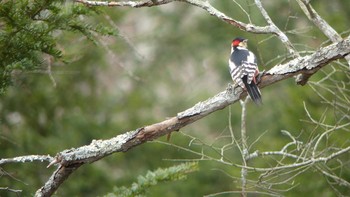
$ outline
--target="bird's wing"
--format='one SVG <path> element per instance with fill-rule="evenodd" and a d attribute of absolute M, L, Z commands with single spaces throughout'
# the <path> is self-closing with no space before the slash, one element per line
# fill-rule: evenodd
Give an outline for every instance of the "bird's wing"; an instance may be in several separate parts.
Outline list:
<path fill-rule="evenodd" d="M 256 72 L 258 69 L 257 60 L 255 55 L 250 51 L 249 50 L 249 55 L 247 57 L 247 61 L 242 63 L 243 67 L 245 67 L 245 68 L 246 73 L 248 77 L 247 81 L 249 85 L 254 78 L 256 73 Z"/>
<path fill-rule="evenodd" d="M 242 79 L 245 75 L 249 76 L 247 78 L 247 83 L 250 84 L 253 79 L 254 79 L 257 68 L 258 70 L 256 56 L 251 52 L 247 50 L 238 50 L 240 51 L 236 51 L 236 53 L 231 55 L 231 57 L 229 61 L 230 73 L 233 81 L 239 85 L 243 88 L 244 88 L 244 84 L 242 80 Z"/>
<path fill-rule="evenodd" d="M 234 62 L 230 61 L 229 62 L 230 72 L 232 80 L 237 84 L 243 88 L 244 88 L 244 84 L 242 80 L 241 80 L 244 75 L 242 74 L 244 73 L 242 67 L 243 66 L 237 66 Z"/>

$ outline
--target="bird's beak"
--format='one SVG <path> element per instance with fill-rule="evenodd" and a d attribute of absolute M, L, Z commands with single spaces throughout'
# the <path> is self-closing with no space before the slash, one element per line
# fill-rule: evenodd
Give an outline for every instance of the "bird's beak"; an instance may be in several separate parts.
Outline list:
<path fill-rule="evenodd" d="M 242 41 L 239 45 L 242 47 L 247 48 L 247 43 L 248 39 L 246 39 Z"/>

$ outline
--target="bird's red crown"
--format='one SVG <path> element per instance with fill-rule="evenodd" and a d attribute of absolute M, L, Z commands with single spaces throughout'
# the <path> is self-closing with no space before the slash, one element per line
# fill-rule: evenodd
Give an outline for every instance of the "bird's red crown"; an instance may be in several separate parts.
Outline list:
<path fill-rule="evenodd" d="M 239 37 L 235 38 L 232 42 L 232 46 L 235 47 L 240 46 L 238 45 L 246 39 Z"/>

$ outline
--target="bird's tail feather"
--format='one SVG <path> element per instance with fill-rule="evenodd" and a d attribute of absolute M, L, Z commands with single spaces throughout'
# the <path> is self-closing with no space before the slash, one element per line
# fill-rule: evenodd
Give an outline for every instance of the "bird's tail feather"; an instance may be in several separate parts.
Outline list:
<path fill-rule="evenodd" d="M 262 104 L 262 100 L 260 91 L 258 87 L 255 83 L 256 82 L 252 81 L 250 82 L 252 83 L 248 84 L 247 80 L 245 80 L 243 79 L 244 84 L 250 97 L 253 101 L 255 103 L 258 105 L 261 105 Z M 245 75 L 244 77 L 246 77 Z"/>

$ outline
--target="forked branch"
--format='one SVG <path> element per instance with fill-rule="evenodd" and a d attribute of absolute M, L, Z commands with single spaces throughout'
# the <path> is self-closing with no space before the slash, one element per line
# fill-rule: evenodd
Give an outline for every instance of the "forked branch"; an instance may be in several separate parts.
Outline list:
<path fill-rule="evenodd" d="M 238 101 L 242 98 L 246 96 L 246 92 L 239 87 L 234 87 L 234 92 L 231 86 L 225 91 L 221 92 L 213 97 L 201 102 L 186 110 L 177 114 L 177 116 L 168 119 L 164 121 L 130 131 L 107 140 L 95 140 L 89 145 L 84 146 L 63 151 L 57 154 L 51 165 L 58 164 L 58 169 L 53 173 L 51 177 L 42 188 L 37 191 L 36 196 L 49 196 L 56 191 L 60 184 L 75 170 L 82 165 L 96 161 L 111 154 L 118 152 L 124 152 L 145 142 L 150 141 L 178 130 L 218 110 L 220 110 Z M 279 81 L 284 80 L 301 73 L 314 73 L 330 62 L 341 58 L 350 53 L 350 37 L 340 42 L 320 49 L 313 54 L 292 60 L 284 64 L 275 66 L 263 75 L 259 86 L 263 88 Z M 308 163 L 302 163 L 299 165 L 307 165 Z"/>

